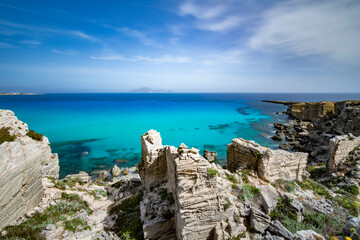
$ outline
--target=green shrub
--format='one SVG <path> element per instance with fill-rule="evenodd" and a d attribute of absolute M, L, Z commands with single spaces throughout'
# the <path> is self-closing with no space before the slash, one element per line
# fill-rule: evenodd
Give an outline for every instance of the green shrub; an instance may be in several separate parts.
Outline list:
<path fill-rule="evenodd" d="M 345 185 L 343 186 L 339 186 L 339 188 L 345 191 L 351 195 L 355 197 L 359 194 L 359 187 L 355 185 Z"/>
<path fill-rule="evenodd" d="M 124 176 L 128 175 L 130 173 L 125 169 L 121 171 L 121 174 Z"/>
<path fill-rule="evenodd" d="M 142 199 L 143 194 L 141 193 L 137 195 L 137 196 L 123 200 L 121 204 L 111 209 L 110 210 L 110 214 L 117 214 L 118 218 L 117 218 L 115 223 L 111 229 L 107 229 L 115 232 L 118 236 L 122 236 L 124 233 L 129 239 L 144 240 L 143 236 L 142 223 L 140 219 L 140 202 Z"/>
<path fill-rule="evenodd" d="M 78 217 L 77 217 L 70 220 L 68 220 L 64 222 L 65 228 L 65 230 L 70 230 L 68 231 L 76 232 L 76 231 L 80 225 L 81 229 L 88 230 L 90 229 L 90 228 L 86 222 L 86 221 Z"/>
<path fill-rule="evenodd" d="M 276 207 L 271 213 L 269 216 L 274 219 L 280 220 L 287 218 L 297 221 L 297 216 L 296 212 L 290 205 L 290 204 L 292 201 L 292 199 L 285 199 L 281 197 L 281 198 L 278 199 L 278 202 Z"/>
<path fill-rule="evenodd" d="M 75 194 L 70 194 L 62 193 L 62 200 L 55 205 L 49 207 L 42 213 L 37 212 L 28 217 L 25 221 L 18 225 L 14 226 L 9 226 L 4 229 L 8 233 L 4 236 L 6 240 L 7 239 L 45 239 L 40 233 L 45 229 L 48 224 L 55 224 L 61 221 L 67 220 L 66 216 L 73 215 L 80 210 L 85 209 L 90 215 L 92 211 L 79 195 Z"/>
<path fill-rule="evenodd" d="M 174 200 L 173 195 L 170 191 L 169 193 L 166 188 L 163 188 L 161 189 L 159 194 L 162 200 L 167 200 L 171 206 L 172 205 L 174 204 Z"/>
<path fill-rule="evenodd" d="M 302 182 L 298 181 L 297 182 L 302 189 L 309 189 L 313 191 L 319 195 L 324 196 L 328 199 L 331 200 L 332 198 L 330 194 L 329 189 L 323 185 L 310 179 L 306 179 L 306 180 Z"/>
<path fill-rule="evenodd" d="M 255 196 L 261 193 L 260 189 L 255 186 L 248 184 L 246 184 L 241 187 L 241 192 L 238 197 L 240 201 L 244 202 L 247 199 L 251 201 Z"/>
<path fill-rule="evenodd" d="M 15 140 L 16 138 L 16 136 L 12 135 L 10 135 L 9 129 L 11 128 L 6 128 L 4 127 L 0 129 L 0 144 L 1 144 L 5 142 L 11 142 Z"/>
<path fill-rule="evenodd" d="M 236 185 L 237 183 L 238 185 L 238 181 L 234 175 L 227 175 L 227 179 L 231 182 Z"/>
<path fill-rule="evenodd" d="M 35 132 L 34 130 L 29 130 L 26 135 L 37 141 L 42 141 L 43 135 Z"/>
<path fill-rule="evenodd" d="M 217 174 L 219 177 L 219 173 L 218 170 L 210 168 L 207 169 L 208 175 L 209 176 L 212 178 L 216 176 Z"/>

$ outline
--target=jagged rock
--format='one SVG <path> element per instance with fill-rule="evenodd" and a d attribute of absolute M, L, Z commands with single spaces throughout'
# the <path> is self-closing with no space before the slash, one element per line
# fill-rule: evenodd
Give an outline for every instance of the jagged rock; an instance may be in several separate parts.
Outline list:
<path fill-rule="evenodd" d="M 211 163 L 216 161 L 217 156 L 217 152 L 213 151 L 204 150 L 204 152 L 203 157 L 209 161 Z"/>
<path fill-rule="evenodd" d="M 269 181 L 274 181 L 278 179 L 295 180 L 301 180 L 306 173 L 305 169 L 306 167 L 308 153 L 291 153 L 281 150 L 272 150 L 266 147 L 263 147 L 257 144 L 253 141 L 247 141 L 240 138 L 235 138 L 228 146 L 227 166 L 230 171 L 234 172 L 239 169 L 247 169 L 256 170 L 260 178 Z"/>
<path fill-rule="evenodd" d="M 284 238 L 282 237 L 277 236 L 273 235 L 269 232 L 267 231 L 265 236 L 264 239 L 267 240 L 284 240 Z"/>
<path fill-rule="evenodd" d="M 29 131 L 27 125 L 16 118 L 15 114 L 8 110 L 0 110 L 0 128 L 8 128 L 10 134 L 17 137 L 13 142 L 5 142 L 0 145 L 0 228 L 11 224 L 20 217 L 29 212 L 42 201 L 43 193 L 42 178 L 46 176 L 58 177 L 59 167 L 57 154 L 53 154 L 50 148 L 48 139 L 44 136 L 41 141 L 34 140 L 25 134 Z"/>
<path fill-rule="evenodd" d="M 336 172 L 337 167 L 341 162 L 345 161 L 350 152 L 354 150 L 354 148 L 360 146 L 360 137 L 355 137 L 351 135 L 345 135 L 341 136 L 338 136 L 331 139 L 330 138 L 329 145 L 330 152 L 329 155 L 329 159 L 327 163 L 327 170 L 329 174 Z"/>
<path fill-rule="evenodd" d="M 275 135 L 270 138 L 277 141 L 282 141 L 282 137 L 279 135 Z"/>
<path fill-rule="evenodd" d="M 260 196 L 261 204 L 262 208 L 266 214 L 270 214 L 275 208 L 278 202 L 279 195 L 274 187 L 270 185 L 260 185 L 256 186 L 260 189 Z"/>
<path fill-rule="evenodd" d="M 299 231 L 294 235 L 294 239 L 297 240 L 325 240 L 325 238 L 321 235 L 312 230 L 301 230 L 303 231 Z"/>
<path fill-rule="evenodd" d="M 139 166 L 139 171 L 143 185 L 145 189 L 141 210 L 141 215 L 150 217 L 151 218 L 143 217 L 144 223 L 144 232 L 145 238 L 152 238 L 166 234 L 167 239 L 175 238 L 180 239 L 227 239 L 246 231 L 242 221 L 238 207 L 234 204 L 234 196 L 227 190 L 226 183 L 230 188 L 231 184 L 226 178 L 225 171 L 218 166 L 211 163 L 200 155 L 196 149 L 189 149 L 185 144 L 181 144 L 178 149 L 171 146 L 162 146 L 160 134 L 153 130 L 151 130 L 142 136 L 142 160 Z M 165 200 L 160 201 L 157 196 L 157 192 L 156 188 L 163 188 L 174 198 L 174 218 L 166 219 L 158 211 L 159 207 L 153 207 L 153 203 L 156 206 L 163 206 Z M 213 171 L 215 175 L 211 176 L 208 174 L 209 169 Z M 154 229 L 157 229 L 154 236 Z"/>
<path fill-rule="evenodd" d="M 91 182 L 92 180 L 88 173 L 84 172 L 85 171 L 81 171 L 77 174 L 69 174 L 64 178 L 72 178 L 79 179 L 81 182 L 86 183 Z"/>
<path fill-rule="evenodd" d="M 279 221 L 275 220 L 271 222 L 267 230 L 272 233 L 284 238 L 286 240 L 292 240 L 294 239 L 294 235 L 282 225 Z"/>
<path fill-rule="evenodd" d="M 261 211 L 254 208 L 251 208 L 250 220 L 250 224 L 252 228 L 256 231 L 261 233 L 264 234 L 266 229 L 269 227 L 271 220 L 271 218 L 267 215 Z"/>
<path fill-rule="evenodd" d="M 120 173 L 120 168 L 116 165 L 115 164 L 111 171 L 112 176 L 116 176 L 115 177 L 119 175 Z"/>

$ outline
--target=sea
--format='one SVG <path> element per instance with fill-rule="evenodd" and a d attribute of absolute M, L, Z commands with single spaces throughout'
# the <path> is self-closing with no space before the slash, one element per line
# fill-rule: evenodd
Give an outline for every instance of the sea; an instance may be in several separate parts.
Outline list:
<path fill-rule="evenodd" d="M 288 116 L 282 113 L 288 108 L 282 105 L 262 102 L 262 100 L 307 101 L 323 101 L 360 100 L 360 93 L 219 93 L 160 93 L 156 94 L 128 93 L 82 93 L 80 94 L 55 94 L 33 95 L 0 96 L 0 109 L 11 109 L 20 120 L 28 124 L 29 128 L 48 137 L 51 144 L 52 151 L 59 154 L 60 168 L 60 177 L 81 171 L 85 171 L 95 175 L 102 170 L 110 170 L 115 164 L 122 168 L 136 166 L 141 158 L 141 148 L 140 137 L 150 129 L 154 129 L 160 132 L 164 145 L 178 146 L 183 142 L 189 147 L 195 147 L 201 151 L 208 150 L 218 152 L 217 162 L 224 165 L 226 161 L 227 144 L 231 143 L 233 138 L 240 138 L 251 140 L 274 149 L 278 148 L 279 143 L 269 138 L 275 133 L 273 122 L 289 122 Z"/>

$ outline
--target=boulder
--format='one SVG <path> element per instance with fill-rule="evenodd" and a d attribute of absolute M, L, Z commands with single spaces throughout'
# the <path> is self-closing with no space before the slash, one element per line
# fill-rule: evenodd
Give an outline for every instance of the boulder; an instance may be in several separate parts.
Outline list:
<path fill-rule="evenodd" d="M 350 152 L 354 150 L 355 148 L 360 146 L 360 137 L 354 137 L 354 136 L 350 134 L 348 135 L 337 136 L 329 140 L 329 158 L 327 164 L 327 170 L 329 174 L 336 172 L 337 166 L 342 162 L 346 161 L 346 159 Z"/>
<path fill-rule="evenodd" d="M 120 174 L 120 168 L 116 165 L 115 164 L 111 171 L 112 176 L 116 177 L 117 176 Z"/>
<path fill-rule="evenodd" d="M 294 239 L 294 235 L 282 225 L 279 221 L 275 220 L 271 222 L 267 230 L 272 233 L 278 236 L 282 237 L 286 240 L 292 240 Z"/>
<path fill-rule="evenodd" d="M 269 227 L 271 220 L 271 218 L 267 215 L 261 211 L 257 209 L 253 208 L 251 208 L 250 220 L 250 224 L 253 230 L 254 229 L 256 231 L 261 233 L 264 234 L 266 229 Z"/>
<path fill-rule="evenodd" d="M 234 172 L 240 169 L 248 169 L 257 171 L 259 177 L 267 181 L 274 181 L 278 179 L 295 180 L 301 180 L 306 173 L 305 169 L 307 161 L 308 154 L 299 152 L 292 153 L 281 150 L 274 150 L 259 145 L 253 141 L 248 141 L 240 138 L 236 138 L 228 145 L 227 152 L 227 166 L 230 171 Z"/>

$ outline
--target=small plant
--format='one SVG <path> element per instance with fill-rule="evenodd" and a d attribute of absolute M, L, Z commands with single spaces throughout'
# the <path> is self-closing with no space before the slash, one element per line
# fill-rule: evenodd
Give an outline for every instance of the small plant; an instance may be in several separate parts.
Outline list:
<path fill-rule="evenodd" d="M 35 132 L 34 130 L 30 130 L 25 134 L 28 136 L 37 141 L 42 141 L 43 137 L 43 135 Z"/>
<path fill-rule="evenodd" d="M 121 171 L 121 174 L 124 176 L 128 175 L 130 173 L 125 169 Z"/>
<path fill-rule="evenodd" d="M 219 177 L 219 173 L 218 170 L 210 168 L 207 169 L 208 175 L 209 176 L 212 178 L 216 176 L 217 174 Z"/>
<path fill-rule="evenodd" d="M 231 203 L 229 199 L 227 197 L 226 199 L 226 203 L 222 206 L 224 206 L 224 210 L 226 210 L 230 207 Z"/>
<path fill-rule="evenodd" d="M 227 177 L 227 181 L 228 180 L 232 183 L 236 185 L 237 183 L 238 185 L 238 181 L 234 175 L 227 175 L 226 179 Z"/>
<path fill-rule="evenodd" d="M 79 227 L 84 230 L 89 230 L 90 228 L 86 222 L 86 221 L 78 217 L 77 217 L 70 220 L 68 220 L 64 222 L 65 228 L 65 230 L 70 230 L 68 231 L 76 232 L 76 229 L 77 231 Z"/>
<path fill-rule="evenodd" d="M 281 220 L 285 218 L 289 218 L 289 219 L 297 221 L 297 216 L 296 212 L 290 205 L 290 204 L 292 201 L 292 199 L 287 199 L 280 197 L 278 200 L 278 202 L 276 208 L 271 212 L 270 217 L 273 219 Z"/>
<path fill-rule="evenodd" d="M 239 196 L 239 200 L 243 202 L 247 199 L 251 201 L 255 196 L 261 193 L 260 189 L 255 186 L 248 184 L 246 184 L 242 186 L 240 195 Z"/>
<path fill-rule="evenodd" d="M 4 127 L 0 129 L 0 144 L 1 144 L 5 142 L 11 142 L 15 140 L 16 138 L 16 136 L 10 134 L 9 129 L 11 128 L 6 128 Z"/>
<path fill-rule="evenodd" d="M 144 240 L 143 236 L 142 223 L 140 217 L 140 202 L 142 199 L 143 194 L 141 193 L 137 195 L 137 196 L 123 200 L 120 205 L 115 206 L 114 208 L 110 209 L 110 214 L 117 214 L 118 218 L 116 219 L 115 223 L 112 228 L 106 230 L 111 230 L 115 232 L 119 236 L 123 236 L 123 234 L 128 237 L 124 239 L 131 239 Z"/>
<path fill-rule="evenodd" d="M 262 159 L 262 155 L 259 153 L 261 152 L 255 151 L 252 152 L 253 156 L 257 159 L 255 160 L 261 160 Z"/>
<path fill-rule="evenodd" d="M 170 205 L 173 205 L 174 204 L 174 200 L 173 195 L 170 191 L 169 193 L 166 188 L 162 188 L 159 194 L 162 200 L 166 200 L 168 201 Z"/>

